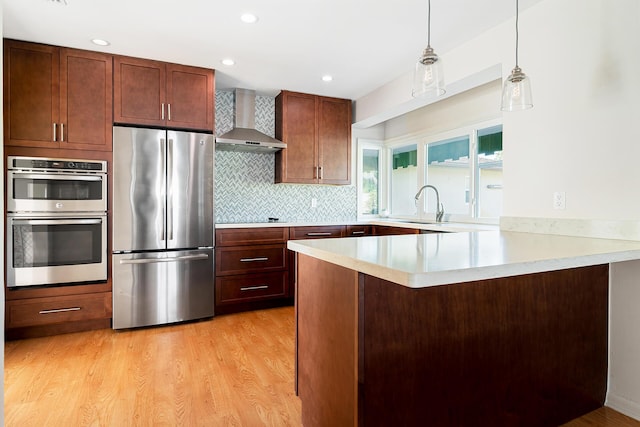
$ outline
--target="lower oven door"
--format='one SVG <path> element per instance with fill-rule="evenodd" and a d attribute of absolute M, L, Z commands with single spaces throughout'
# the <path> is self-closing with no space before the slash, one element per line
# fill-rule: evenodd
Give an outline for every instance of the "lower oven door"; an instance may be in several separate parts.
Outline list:
<path fill-rule="evenodd" d="M 105 281 L 107 277 L 106 214 L 86 216 L 40 217 L 7 216 L 7 287 L 12 287 Z"/>

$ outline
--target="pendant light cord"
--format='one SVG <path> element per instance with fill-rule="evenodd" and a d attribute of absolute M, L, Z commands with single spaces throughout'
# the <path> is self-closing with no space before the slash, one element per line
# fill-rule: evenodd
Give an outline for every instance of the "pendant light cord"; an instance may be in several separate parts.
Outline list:
<path fill-rule="evenodd" d="M 519 0 L 516 0 L 516 42 L 515 59 L 515 63 L 517 69 L 518 67 L 518 55 L 519 35 L 518 27 L 519 15 Z"/>
<path fill-rule="evenodd" d="M 430 20 L 431 14 L 431 0 L 428 0 L 428 43 L 428 47 L 430 47 L 430 26 L 431 18 Z"/>

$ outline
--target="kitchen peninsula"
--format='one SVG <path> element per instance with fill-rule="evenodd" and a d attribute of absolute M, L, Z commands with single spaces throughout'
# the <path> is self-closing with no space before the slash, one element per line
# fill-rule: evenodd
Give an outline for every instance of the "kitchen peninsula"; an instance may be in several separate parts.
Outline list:
<path fill-rule="evenodd" d="M 483 425 L 556 426 L 602 406 L 607 392 L 609 263 L 640 258 L 640 242 L 636 242 L 496 231 L 290 241 L 287 247 L 297 253 L 296 315 L 297 319 L 297 389 L 302 402 L 303 425 L 383 425 L 478 426 Z"/>

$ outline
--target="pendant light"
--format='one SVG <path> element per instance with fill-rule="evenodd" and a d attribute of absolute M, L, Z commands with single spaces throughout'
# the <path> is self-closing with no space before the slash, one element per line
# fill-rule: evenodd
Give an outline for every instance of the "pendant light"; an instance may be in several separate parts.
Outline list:
<path fill-rule="evenodd" d="M 518 64 L 518 36 L 519 0 L 516 0 L 516 34 L 515 67 L 509 77 L 505 80 L 503 88 L 502 97 L 501 110 L 506 111 L 516 111 L 528 109 L 533 107 L 531 91 L 531 82 L 529 77 L 524 74 Z"/>
<path fill-rule="evenodd" d="M 412 95 L 414 97 L 439 96 L 445 94 L 444 83 L 444 77 L 442 67 L 442 61 L 434 51 L 430 44 L 430 28 L 431 6 L 431 0 L 428 0 L 428 41 L 427 46 L 424 50 L 422 55 L 418 60 L 415 67 Z"/>

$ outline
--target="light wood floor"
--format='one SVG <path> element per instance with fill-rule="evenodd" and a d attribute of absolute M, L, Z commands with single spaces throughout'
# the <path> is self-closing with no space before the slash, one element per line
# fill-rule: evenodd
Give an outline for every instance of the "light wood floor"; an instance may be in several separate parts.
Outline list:
<path fill-rule="evenodd" d="M 7 427 L 54 426 L 301 426 L 300 402 L 294 393 L 294 320 L 292 307 L 286 307 L 217 317 L 212 320 L 186 324 L 119 332 L 104 330 L 9 342 L 5 343 L 5 423 Z M 609 408 L 602 408 L 563 427 L 640 427 L 640 423 Z"/>
<path fill-rule="evenodd" d="M 5 343 L 5 426 L 259 426 L 301 426 L 300 401 L 294 394 L 294 322 L 293 307 L 215 317 L 213 320 L 178 325 L 119 332 L 104 330 L 9 342 Z"/>

